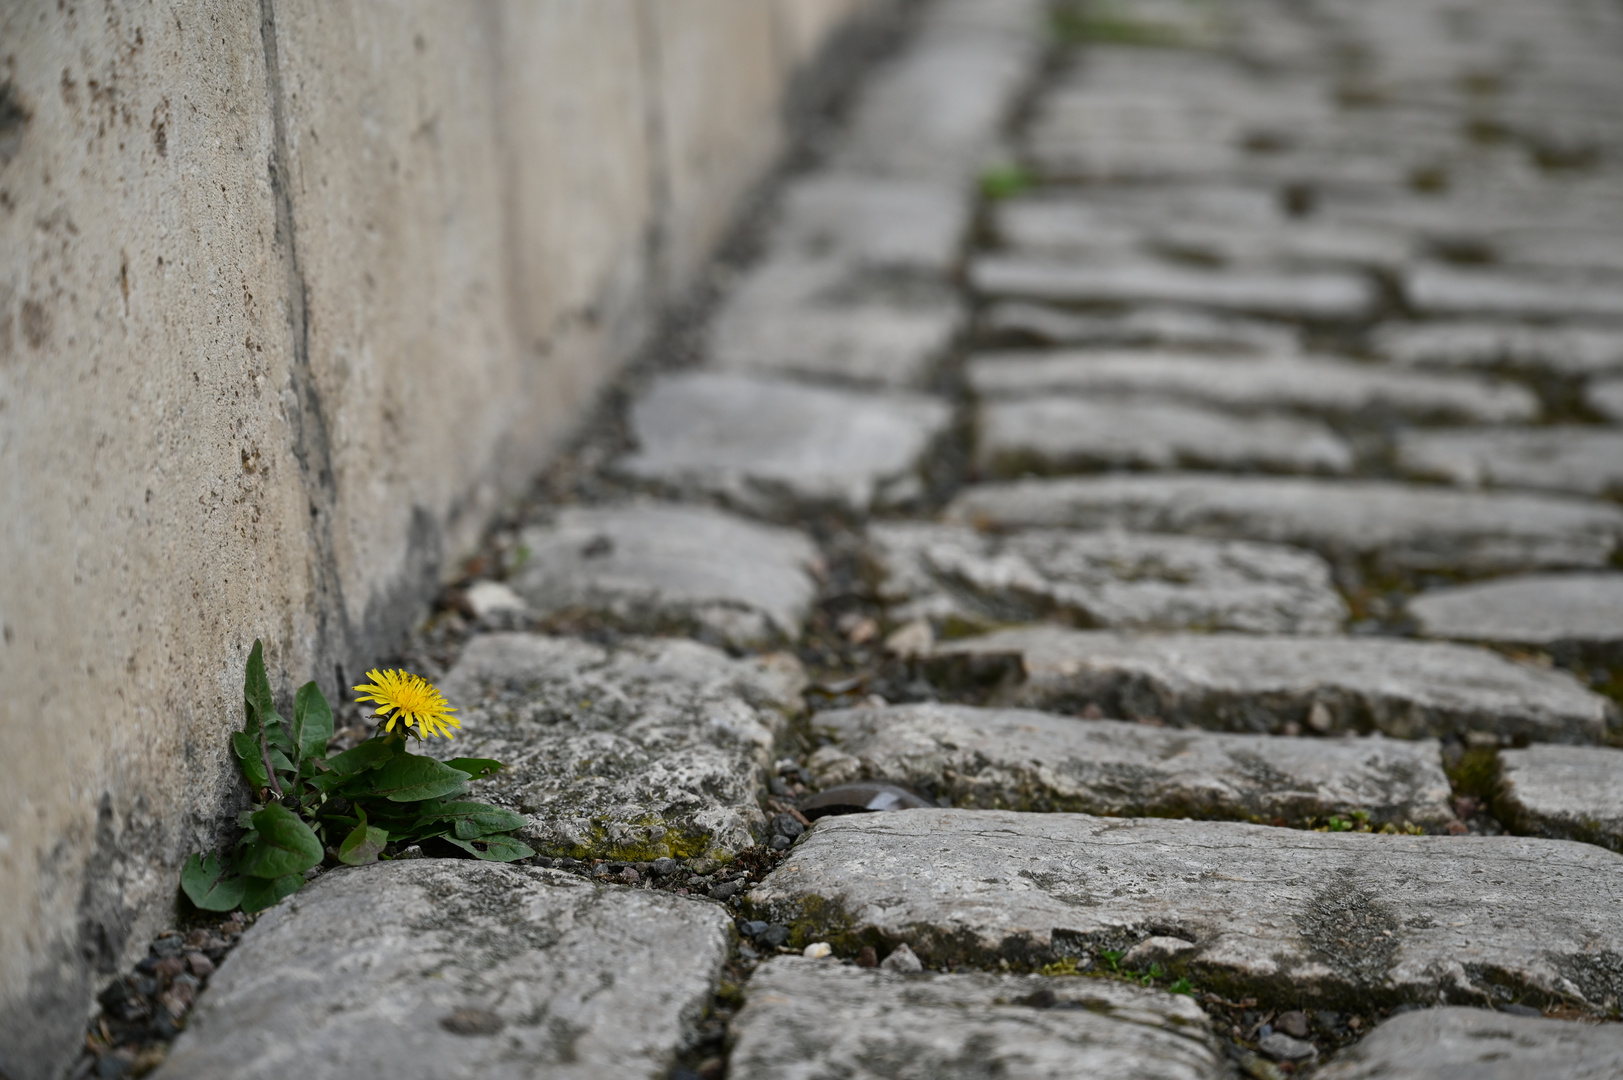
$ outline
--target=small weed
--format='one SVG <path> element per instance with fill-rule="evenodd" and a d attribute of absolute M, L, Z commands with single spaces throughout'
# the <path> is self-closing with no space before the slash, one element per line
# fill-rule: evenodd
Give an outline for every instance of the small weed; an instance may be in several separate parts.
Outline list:
<path fill-rule="evenodd" d="M 1023 194 L 1034 185 L 1035 179 L 1030 172 L 1021 166 L 1014 164 L 1005 164 L 988 168 L 980 177 L 980 189 L 984 197 L 990 200 L 1004 200 Z"/>

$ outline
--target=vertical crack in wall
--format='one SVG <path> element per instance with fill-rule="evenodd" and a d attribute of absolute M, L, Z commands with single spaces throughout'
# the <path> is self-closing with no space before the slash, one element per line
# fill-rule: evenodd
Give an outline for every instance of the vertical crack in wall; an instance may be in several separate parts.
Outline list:
<path fill-rule="evenodd" d="M 339 695 L 343 690 L 343 663 L 351 659 L 354 642 L 337 562 L 334 527 L 337 497 L 328 428 L 311 363 L 306 284 L 300 263 L 288 171 L 289 147 L 273 0 L 261 0 L 261 28 L 269 109 L 274 129 L 268 165 L 268 177 L 275 205 L 275 242 L 286 268 L 288 316 L 291 345 L 290 379 L 293 396 L 288 418 L 292 428 L 293 446 L 309 507 L 310 606 L 316 634 L 312 659 L 316 672 L 334 670 Z"/>

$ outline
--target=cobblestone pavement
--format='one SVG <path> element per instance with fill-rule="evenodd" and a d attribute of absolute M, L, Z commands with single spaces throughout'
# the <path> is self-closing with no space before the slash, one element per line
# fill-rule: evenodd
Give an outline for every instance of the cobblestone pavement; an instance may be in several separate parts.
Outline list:
<path fill-rule="evenodd" d="M 200 1000 L 163 1076 L 836 1078 L 1616 1076 L 1623 1064 L 1623 457 L 1623 6 L 1612 0 L 1144 0 L 936 0 L 860 87 L 718 271 L 714 300 L 638 369 L 589 435 L 496 530 L 413 654 L 464 711 L 457 748 L 514 764 L 484 795 L 526 814 L 537 867 L 435 859 L 329 872 L 251 927 Z"/>

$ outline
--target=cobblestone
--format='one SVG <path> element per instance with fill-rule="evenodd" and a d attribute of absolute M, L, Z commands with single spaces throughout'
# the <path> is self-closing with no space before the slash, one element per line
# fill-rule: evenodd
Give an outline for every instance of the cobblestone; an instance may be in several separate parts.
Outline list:
<path fill-rule="evenodd" d="M 1013 301 L 995 303 L 982 318 L 982 332 L 995 339 L 1010 339 L 1017 344 L 1123 346 L 1158 346 L 1202 350 L 1266 353 L 1294 353 L 1300 348 L 1300 334 L 1292 328 L 1261 320 L 1240 318 L 1175 307 L 1139 307 L 1117 315 L 1080 314 L 1052 306 Z"/>
<path fill-rule="evenodd" d="M 1483 733 L 1497 739 L 1527 738 L 1555 742 L 1598 742 L 1617 717 L 1617 708 L 1566 673 L 1517 663 L 1488 650 L 1449 644 L 1370 638 L 1294 637 L 1227 634 L 1135 635 L 1038 625 L 941 643 L 930 654 L 939 679 L 959 683 L 998 669 L 999 658 L 1008 658 L 1018 680 L 1002 691 L 1009 704 L 1069 711 L 1093 704 L 1107 715 L 1228 731 L 1277 733 L 1294 723 L 1299 730 L 1380 732 L 1399 738 Z"/>
<path fill-rule="evenodd" d="M 1582 275 L 1554 276 L 1423 266 L 1410 271 L 1406 284 L 1406 298 L 1413 309 L 1428 315 L 1483 314 L 1555 318 L 1564 317 L 1623 318 L 1623 291 L 1618 282 L 1601 282 Z"/>
<path fill-rule="evenodd" d="M 1623 490 L 1623 431 L 1581 426 L 1549 426 L 1545 427 L 1444 431 L 1405 432 L 1397 440 L 1397 459 L 1402 468 L 1418 476 L 1447 480 L 1465 486 L 1505 486 L 1600 495 Z"/>
<path fill-rule="evenodd" d="M 853 173 L 818 173 L 791 185 L 782 198 L 781 216 L 772 225 L 772 248 L 803 259 L 832 260 L 861 267 L 944 276 L 956 265 L 969 225 L 971 206 L 961 183 L 928 178 L 887 179 Z"/>
<path fill-rule="evenodd" d="M 1608 1080 L 1623 1073 L 1623 1030 L 1616 1025 L 1588 1025 L 1453 1006 L 1423 1009 L 1394 1016 L 1315 1074 L 1319 1080 L 1434 1080 L 1467 1076 L 1475 1080 L 1515 1080 L 1557 1074 L 1567 1080 Z"/>
<path fill-rule="evenodd" d="M 813 729 L 837 740 L 813 754 L 809 766 L 824 785 L 860 779 L 888 780 L 935 792 L 960 808 L 1073 811 L 1110 816 L 1192 817 L 1300 824 L 1359 813 L 1376 825 L 1408 822 L 1437 829 L 1452 821 L 1451 792 L 1435 739 L 1407 742 L 1384 739 L 1308 739 L 1156 729 L 1117 720 L 1086 720 L 1035 711 L 927 704 L 821 712 L 814 717 Z"/>
<path fill-rule="evenodd" d="M 1566 646 L 1598 647 L 1613 652 L 1623 650 L 1623 574 L 1547 574 L 1519 576 L 1470 585 L 1433 589 L 1410 600 L 1407 610 L 1420 632 L 1426 636 L 1543 647 Z"/>
<path fill-rule="evenodd" d="M 1623 749 L 1536 745 L 1521 749 L 1500 751 L 1499 775 L 1492 806 L 1496 815 L 1517 833 L 1587 842 L 1623 852 Z"/>
<path fill-rule="evenodd" d="M 1428 323 L 1386 323 L 1376 328 L 1371 337 L 1375 354 L 1400 365 L 1443 368 L 1506 367 L 1543 371 L 1566 376 L 1579 376 L 1623 370 L 1623 330 L 1597 327 L 1551 327 L 1481 321 Z"/>

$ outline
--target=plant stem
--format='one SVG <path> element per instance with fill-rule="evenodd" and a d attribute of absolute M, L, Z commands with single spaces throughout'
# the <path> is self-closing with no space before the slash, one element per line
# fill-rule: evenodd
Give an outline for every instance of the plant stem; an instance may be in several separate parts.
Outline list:
<path fill-rule="evenodd" d="M 269 783 L 277 798 L 282 799 L 284 795 L 270 760 L 268 750 L 268 744 L 265 732 L 265 721 L 262 716 L 259 721 L 262 756 Z"/>

